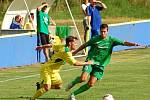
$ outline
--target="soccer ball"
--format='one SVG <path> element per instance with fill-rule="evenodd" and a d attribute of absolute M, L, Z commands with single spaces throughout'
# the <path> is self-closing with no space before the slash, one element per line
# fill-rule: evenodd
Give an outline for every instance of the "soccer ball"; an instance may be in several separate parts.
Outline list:
<path fill-rule="evenodd" d="M 103 100 L 114 100 L 114 98 L 111 94 L 107 94 L 103 96 Z"/>

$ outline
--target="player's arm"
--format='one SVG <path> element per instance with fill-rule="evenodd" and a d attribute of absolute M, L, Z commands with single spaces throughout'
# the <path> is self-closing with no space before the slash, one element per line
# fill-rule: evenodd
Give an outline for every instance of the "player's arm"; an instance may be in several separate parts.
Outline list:
<path fill-rule="evenodd" d="M 91 61 L 85 62 L 77 61 L 72 65 L 77 66 L 79 66 L 90 65 L 94 63 Z"/>
<path fill-rule="evenodd" d="M 86 17 L 88 18 L 88 28 L 92 27 L 90 26 L 91 20 L 91 16 Z"/>
<path fill-rule="evenodd" d="M 89 60 L 90 61 L 85 62 L 79 61 L 77 60 L 73 57 L 71 52 L 67 52 L 63 54 L 62 59 L 64 59 L 64 61 L 65 61 L 71 65 L 77 66 L 81 66 L 93 64 L 93 62 Z"/>
<path fill-rule="evenodd" d="M 71 53 L 74 55 L 85 48 L 86 48 L 87 44 L 87 42 L 83 44 L 82 44 L 80 47 Z"/>
<path fill-rule="evenodd" d="M 103 9 L 101 10 L 103 10 L 107 9 L 107 6 L 101 1 L 96 1 L 96 3 L 99 3 L 101 8 Z"/>
<path fill-rule="evenodd" d="M 41 11 L 41 10 L 44 6 L 48 6 L 48 4 L 46 3 L 42 5 L 37 7 L 37 10 L 40 11 Z"/>
<path fill-rule="evenodd" d="M 52 44 L 47 44 L 45 45 L 38 46 L 34 49 L 39 50 L 46 48 L 51 48 L 52 46 Z"/>
<path fill-rule="evenodd" d="M 56 26 L 56 24 L 52 18 L 50 18 L 50 21 L 52 25 Z"/>
<path fill-rule="evenodd" d="M 92 13 L 89 7 L 87 7 L 86 10 L 87 17 L 88 23 L 88 30 L 91 26 L 90 27 L 91 20 L 91 15 Z"/>
<path fill-rule="evenodd" d="M 134 43 L 126 41 L 124 42 L 124 46 L 141 46 L 141 45 L 137 43 Z"/>

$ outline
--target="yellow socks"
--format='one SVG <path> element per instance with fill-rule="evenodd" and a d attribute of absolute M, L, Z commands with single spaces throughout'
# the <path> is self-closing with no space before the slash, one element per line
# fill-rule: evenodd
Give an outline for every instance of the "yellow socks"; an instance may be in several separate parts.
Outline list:
<path fill-rule="evenodd" d="M 37 91 L 34 96 L 33 96 L 31 100 L 35 100 L 36 99 L 45 93 L 47 91 L 43 88 L 45 87 L 43 87 L 38 90 Z"/>

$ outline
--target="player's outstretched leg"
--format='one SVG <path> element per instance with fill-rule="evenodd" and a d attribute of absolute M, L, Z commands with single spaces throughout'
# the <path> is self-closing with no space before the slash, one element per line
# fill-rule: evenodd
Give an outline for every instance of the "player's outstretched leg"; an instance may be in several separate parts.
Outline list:
<path fill-rule="evenodd" d="M 89 88 L 90 90 L 90 87 L 94 86 L 95 82 L 96 84 L 97 78 L 96 77 L 92 75 L 91 77 L 90 75 L 90 78 L 88 82 L 89 83 L 87 83 L 83 85 L 79 88 L 73 92 L 71 93 L 70 98 L 73 98 L 70 100 L 76 100 L 75 97 L 77 95 L 88 90 Z"/>
<path fill-rule="evenodd" d="M 31 100 L 35 100 L 36 99 L 45 93 L 50 89 L 50 85 L 48 84 L 44 84 L 44 86 L 40 88 L 40 89 L 36 91 L 35 95 L 31 98 L 29 99 Z"/>
<path fill-rule="evenodd" d="M 79 94 L 89 89 L 91 87 L 87 84 L 82 85 L 79 89 L 78 89 L 71 93 L 69 97 L 70 100 L 76 100 L 75 96 L 78 94 Z"/>
<path fill-rule="evenodd" d="M 66 86 L 65 91 L 69 91 L 72 87 L 81 82 L 80 79 L 81 81 L 80 77 L 76 77 L 73 81 Z"/>

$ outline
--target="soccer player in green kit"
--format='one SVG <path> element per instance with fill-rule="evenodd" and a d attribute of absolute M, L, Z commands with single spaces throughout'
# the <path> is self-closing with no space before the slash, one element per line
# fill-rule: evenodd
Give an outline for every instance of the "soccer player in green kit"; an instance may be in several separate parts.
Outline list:
<path fill-rule="evenodd" d="M 37 9 L 37 31 L 38 35 L 37 33 L 38 42 L 37 40 L 38 44 L 37 44 L 38 46 L 43 45 L 48 45 L 50 42 L 49 43 L 50 39 L 51 37 L 52 39 L 52 34 L 50 32 L 48 27 L 50 26 L 48 25 L 56 25 L 56 24 L 48 14 L 48 3 L 44 2 L 43 1 L 42 5 L 38 6 Z M 43 48 L 43 51 L 45 58 L 46 63 L 50 58 L 49 55 L 49 48 Z"/>
<path fill-rule="evenodd" d="M 76 100 L 75 97 L 76 95 L 88 90 L 88 89 L 94 85 L 97 81 L 98 80 L 102 79 L 104 72 L 105 67 L 107 66 L 110 61 L 111 56 L 113 47 L 118 45 L 129 46 L 141 46 L 138 44 L 120 40 L 121 39 L 114 38 L 108 35 L 108 25 L 106 24 L 102 24 L 100 28 L 100 30 L 101 34 L 98 36 L 93 37 L 93 38 L 82 45 L 76 50 L 72 53 L 75 54 L 88 46 L 91 46 L 91 49 L 90 49 L 86 59 L 88 62 L 88 60 L 92 60 L 95 64 L 96 65 L 87 65 L 83 67 L 81 76 L 80 77 L 76 77 L 71 83 L 70 82 L 66 88 L 66 91 L 68 91 L 75 85 L 79 83 L 84 82 L 86 81 L 89 75 L 90 75 L 88 82 L 83 85 L 78 89 L 71 93 L 70 98 L 70 100 Z"/>

